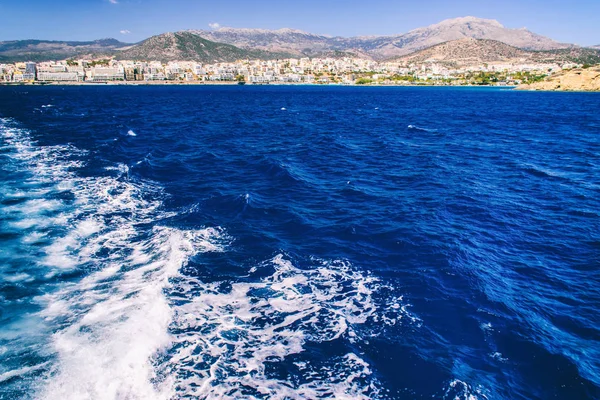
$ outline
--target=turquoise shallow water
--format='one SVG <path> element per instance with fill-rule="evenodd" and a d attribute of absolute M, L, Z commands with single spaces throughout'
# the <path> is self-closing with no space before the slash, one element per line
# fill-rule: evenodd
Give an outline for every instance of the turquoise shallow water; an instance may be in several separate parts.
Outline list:
<path fill-rule="evenodd" d="M 0 87 L 0 399 L 175 399 L 184 398 L 591 399 L 600 397 L 600 96 L 592 94 L 521 93 L 503 89 L 449 88 L 243 87 Z"/>

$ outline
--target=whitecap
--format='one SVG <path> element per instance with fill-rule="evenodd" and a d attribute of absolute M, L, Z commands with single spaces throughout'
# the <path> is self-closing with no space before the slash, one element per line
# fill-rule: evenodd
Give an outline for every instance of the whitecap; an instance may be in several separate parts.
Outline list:
<path fill-rule="evenodd" d="M 47 363 L 42 363 L 42 364 L 11 370 L 0 374 L 0 383 L 15 377 L 20 376 L 27 375 L 44 368 L 49 364 Z"/>
<path fill-rule="evenodd" d="M 491 323 L 481 323 L 480 326 L 480 330 L 481 328 L 484 332 L 488 333 L 494 330 Z"/>
<path fill-rule="evenodd" d="M 418 131 L 422 132 L 435 133 L 439 131 L 436 129 L 432 129 L 424 128 L 413 125 L 408 125 L 407 129 L 410 130 Z"/>
<path fill-rule="evenodd" d="M 126 175 L 129 173 L 129 166 L 125 164 L 121 163 L 118 164 L 114 166 L 109 166 L 105 167 L 105 170 L 108 171 L 118 171 L 121 176 Z"/>
<path fill-rule="evenodd" d="M 493 352 L 495 353 L 490 354 L 490 357 L 498 361 L 503 362 L 507 362 L 508 360 L 507 358 L 503 357 L 502 353 L 498 352 Z"/>
<path fill-rule="evenodd" d="M 444 395 L 443 399 L 462 400 L 487 400 L 488 398 L 484 391 L 483 387 L 474 388 L 470 385 L 464 381 L 457 379 L 453 379 L 449 384 Z"/>
<path fill-rule="evenodd" d="M 3 278 L 4 281 L 12 283 L 23 282 L 28 281 L 32 281 L 34 278 L 30 275 L 26 273 L 15 273 L 17 274 L 9 275 L 4 275 Z"/>
<path fill-rule="evenodd" d="M 127 135 L 130 136 L 134 137 L 138 135 L 132 130 L 128 130 Z"/>

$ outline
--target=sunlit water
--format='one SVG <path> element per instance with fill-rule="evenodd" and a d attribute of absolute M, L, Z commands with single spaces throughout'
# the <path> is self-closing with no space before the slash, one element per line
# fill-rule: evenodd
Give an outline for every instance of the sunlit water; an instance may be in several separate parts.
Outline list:
<path fill-rule="evenodd" d="M 587 399 L 600 398 L 600 95 L 588 94 L 520 93 L 504 89 L 289 87 L 22 87 L 0 87 L 0 399 L 195 399 L 199 398 L 340 399 Z"/>

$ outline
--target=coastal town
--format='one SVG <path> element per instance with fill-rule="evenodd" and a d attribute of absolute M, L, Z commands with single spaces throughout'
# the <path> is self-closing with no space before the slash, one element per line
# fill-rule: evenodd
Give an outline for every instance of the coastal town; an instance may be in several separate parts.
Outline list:
<path fill-rule="evenodd" d="M 430 62 L 418 63 L 396 62 L 379 62 L 358 58 L 333 58 L 296 58 L 272 60 L 241 60 L 230 63 L 214 63 L 210 64 L 187 61 L 174 62 L 118 60 L 112 58 L 100 59 L 74 59 L 46 62 L 18 62 L 10 64 L 0 64 L 0 84 L 90 84 L 94 83 L 133 84 L 183 83 L 194 84 L 312 84 L 373 85 L 512 85 L 537 82 L 550 75 L 582 66 L 574 63 L 530 64 L 483 64 L 474 66 L 453 68 L 443 63 Z"/>

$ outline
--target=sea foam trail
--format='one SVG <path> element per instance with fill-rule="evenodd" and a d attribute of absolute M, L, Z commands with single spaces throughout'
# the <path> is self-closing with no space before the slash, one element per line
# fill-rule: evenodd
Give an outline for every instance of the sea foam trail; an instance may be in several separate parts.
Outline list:
<path fill-rule="evenodd" d="M 152 231 L 149 238 L 135 243 L 131 253 L 107 262 L 103 269 L 83 279 L 80 283 L 48 296 L 44 300 L 50 305 L 42 314 L 49 320 L 67 318 L 74 321 L 54 336 L 53 343 L 57 352 L 58 362 L 40 397 L 50 399 L 168 399 L 172 397 L 172 380 L 156 376 L 154 368 L 156 354 L 168 347 L 172 339 L 168 331 L 173 312 L 163 292 L 170 284 L 169 280 L 177 275 L 180 268 L 197 252 L 220 250 L 214 240 L 221 235 L 217 230 L 180 231 L 175 229 L 159 227 Z"/>
<path fill-rule="evenodd" d="M 401 303 L 402 299 L 392 295 L 383 302 L 374 298 L 375 293 L 382 289 L 380 283 L 375 277 L 361 273 L 346 262 L 338 261 L 331 262 L 315 260 L 315 265 L 308 269 L 299 269 L 281 254 L 249 271 L 251 275 L 263 276 L 264 272 L 272 270 L 271 274 L 250 283 L 242 282 L 225 285 L 221 282 L 204 283 L 194 279 L 182 277 L 174 286 L 171 296 L 178 301 L 172 328 L 177 333 L 173 350 L 166 367 L 176 376 L 178 398 L 234 399 L 239 398 L 299 399 L 311 398 L 362 399 L 379 397 L 381 393 L 370 366 L 351 346 L 366 337 L 375 336 L 387 326 L 395 325 L 404 317 L 413 318 Z M 308 344 L 316 344 L 341 342 L 340 350 L 322 362 L 316 362 L 305 354 Z M 278 377 L 268 371 L 270 365 L 296 359 L 287 378 Z M 376 330 L 367 330 L 366 323 L 370 326 L 377 326 Z"/>
<path fill-rule="evenodd" d="M 405 303 L 376 278 L 343 261 L 314 260 L 309 267 L 300 269 L 282 254 L 252 268 L 244 282 L 207 282 L 180 273 L 183 266 L 198 253 L 223 251 L 229 240 L 221 228 L 182 230 L 161 225 L 160 221 L 174 215 L 163 210 L 161 188 L 151 183 L 130 181 L 127 165 L 107 166 L 106 176 L 80 177 L 76 171 L 85 165 L 86 153 L 71 146 L 39 146 L 24 129 L 1 129 L 12 158 L 31 176 L 27 190 L 11 193 L 24 199 L 11 210 L 14 222 L 26 225 L 22 244 L 43 242 L 43 255 L 35 265 L 47 279 L 78 271 L 85 277 L 73 282 L 65 283 L 35 300 L 44 309 L 36 315 L 43 320 L 49 332 L 43 345 L 46 355 L 43 364 L 2 372 L 2 377 L 13 378 L 36 371 L 39 377 L 31 397 L 37 399 L 79 399 L 133 400 L 137 399 L 256 398 L 291 399 L 316 398 L 359 399 L 385 397 L 371 367 L 359 350 L 359 343 L 406 319 L 411 323 L 419 321 L 407 311 Z M 329 343 L 338 350 L 318 361 L 306 355 L 311 347 Z M 287 376 L 272 374 L 272 365 L 285 365 Z M 58 193 L 69 194 L 66 200 L 50 200 L 47 196 Z"/>
<path fill-rule="evenodd" d="M 145 228 L 146 224 L 169 217 L 168 213 L 161 211 L 160 188 L 148 183 L 134 183 L 125 178 L 126 168 L 116 167 L 118 175 L 84 178 L 77 176 L 76 169 L 84 165 L 83 157 L 86 153 L 69 146 L 40 146 L 30 138 L 29 133 L 14 126 L 11 121 L 1 120 L 2 148 L 30 177 L 24 190 L 16 194 L 26 200 L 9 210 L 17 229 L 27 230 L 23 243 L 44 237 L 47 243 L 37 267 L 45 271 L 46 279 L 75 269 L 86 273 L 86 277 L 36 299 L 44 308 L 40 315 L 53 333 L 46 341 L 44 352 L 51 353 L 47 364 L 3 372 L 2 376 L 13 378 L 38 369 L 45 371 L 44 378 L 37 382 L 33 399 L 170 399 L 173 393 L 173 380 L 157 376 L 154 369 L 155 357 L 172 342 L 168 329 L 173 316 L 164 291 L 189 258 L 200 252 L 220 251 L 224 235 L 220 229 L 206 229 L 186 231 L 160 226 Z M 45 195 L 68 192 L 72 200 L 47 200 Z M 49 220 L 49 210 L 60 216 Z"/>

